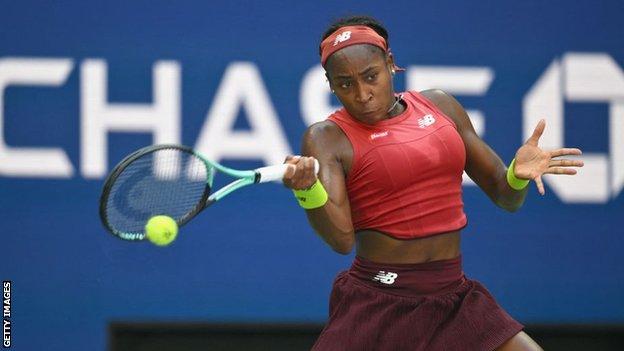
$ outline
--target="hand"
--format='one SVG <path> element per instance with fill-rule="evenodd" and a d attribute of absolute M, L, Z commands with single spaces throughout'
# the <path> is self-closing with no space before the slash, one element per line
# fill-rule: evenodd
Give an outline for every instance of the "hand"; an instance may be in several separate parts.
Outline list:
<path fill-rule="evenodd" d="M 317 179 L 315 171 L 315 157 L 295 156 L 287 156 L 284 163 L 289 165 L 283 178 L 283 182 L 286 187 L 296 190 L 302 190 L 310 188 L 315 183 Z"/>
<path fill-rule="evenodd" d="M 532 135 L 526 142 L 516 153 L 515 160 L 514 174 L 517 178 L 534 180 L 541 195 L 545 193 L 544 186 L 541 178 L 543 174 L 572 175 L 577 173 L 576 169 L 568 167 L 582 167 L 584 162 L 580 160 L 564 159 L 554 159 L 557 157 L 571 155 L 582 155 L 582 150 L 575 148 L 562 148 L 550 151 L 544 151 L 538 147 L 539 138 L 542 136 L 546 123 L 543 118 L 538 123 Z"/>

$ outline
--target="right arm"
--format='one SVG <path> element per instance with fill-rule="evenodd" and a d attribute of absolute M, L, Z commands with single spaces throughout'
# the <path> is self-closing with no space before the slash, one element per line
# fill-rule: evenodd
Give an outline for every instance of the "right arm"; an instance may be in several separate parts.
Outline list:
<path fill-rule="evenodd" d="M 314 159 L 319 160 L 320 168 L 318 176 L 328 194 L 328 201 L 321 207 L 305 211 L 310 224 L 319 236 L 335 251 L 342 254 L 348 254 L 352 250 L 355 241 L 350 209 L 346 188 L 345 173 L 343 165 L 343 159 L 346 137 L 336 125 L 328 121 L 323 121 L 310 126 L 306 131 L 303 137 L 301 158 L 288 157 L 286 163 L 295 165 L 291 167 L 284 177 L 284 184 L 290 189 L 306 189 L 316 182 L 317 177 L 314 173 Z"/>

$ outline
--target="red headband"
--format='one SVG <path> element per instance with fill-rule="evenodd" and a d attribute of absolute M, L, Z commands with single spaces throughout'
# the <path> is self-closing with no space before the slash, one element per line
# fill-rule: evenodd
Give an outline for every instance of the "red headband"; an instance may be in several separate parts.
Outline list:
<path fill-rule="evenodd" d="M 328 58 L 337 51 L 349 46 L 357 44 L 368 44 L 376 46 L 380 48 L 385 52 L 388 52 L 386 40 L 377 33 L 371 27 L 360 25 L 353 26 L 349 26 L 341 27 L 324 40 L 322 42 L 320 46 L 321 52 L 321 62 L 324 67 Z"/>

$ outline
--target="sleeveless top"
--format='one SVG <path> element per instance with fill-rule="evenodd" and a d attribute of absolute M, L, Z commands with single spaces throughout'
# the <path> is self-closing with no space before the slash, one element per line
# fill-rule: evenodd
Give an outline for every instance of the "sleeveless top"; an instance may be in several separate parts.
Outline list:
<path fill-rule="evenodd" d="M 352 166 L 346 180 L 347 193 L 350 203 L 352 219 L 355 230 L 372 229 L 398 239 L 421 238 L 460 229 L 466 225 L 467 219 L 463 210 L 462 191 L 462 175 L 465 164 L 465 147 L 453 121 L 439 110 L 433 103 L 417 92 L 405 92 L 403 98 L 407 106 L 405 111 L 398 116 L 370 125 L 359 122 L 343 108 L 330 115 L 328 119 L 338 125 L 348 138 L 353 148 Z"/>

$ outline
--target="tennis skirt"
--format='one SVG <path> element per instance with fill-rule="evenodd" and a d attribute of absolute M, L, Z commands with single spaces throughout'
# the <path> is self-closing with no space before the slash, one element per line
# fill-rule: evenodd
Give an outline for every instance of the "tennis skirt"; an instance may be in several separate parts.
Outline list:
<path fill-rule="evenodd" d="M 351 268 L 339 274 L 334 282 L 329 305 L 329 320 L 312 349 L 321 351 L 344 350 L 429 350 L 493 350 L 522 330 L 523 326 L 506 313 L 483 285 L 464 276 L 460 258 L 416 264 L 379 264 L 356 256 Z"/>

